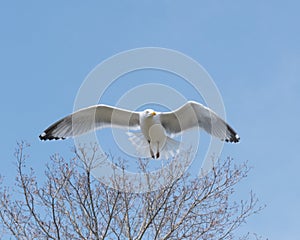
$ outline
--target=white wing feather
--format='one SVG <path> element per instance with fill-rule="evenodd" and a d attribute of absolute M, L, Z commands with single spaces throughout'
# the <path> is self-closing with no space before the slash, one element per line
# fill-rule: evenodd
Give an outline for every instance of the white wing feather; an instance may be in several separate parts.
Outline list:
<path fill-rule="evenodd" d="M 190 101 L 185 104 L 176 110 L 171 112 L 160 113 L 160 120 L 162 125 L 169 134 L 176 134 L 181 132 L 195 127 L 199 127 L 203 129 L 210 134 L 223 140 L 231 142 L 238 142 L 240 138 L 234 130 L 222 119 L 214 112 L 210 109 L 206 107 L 199 103 L 192 101 Z"/>
<path fill-rule="evenodd" d="M 53 124 L 49 127 L 39 136 L 41 140 L 64 139 L 70 137 L 79 135 L 95 130 L 107 127 L 115 127 L 122 128 L 139 129 L 139 112 L 130 111 L 118 108 L 105 105 L 96 105 L 86 108 L 82 109 L 69 115 L 65 117 Z"/>

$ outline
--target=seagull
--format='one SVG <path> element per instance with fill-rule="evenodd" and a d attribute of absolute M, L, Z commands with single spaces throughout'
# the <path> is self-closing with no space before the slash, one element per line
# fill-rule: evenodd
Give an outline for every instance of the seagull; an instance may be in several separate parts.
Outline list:
<path fill-rule="evenodd" d="M 211 135 L 218 138 L 223 141 L 235 143 L 239 142 L 240 138 L 236 132 L 221 118 L 213 111 L 209 108 L 195 101 L 189 101 L 176 110 L 167 112 L 158 112 L 151 109 L 147 109 L 143 111 L 132 111 L 102 104 L 96 105 L 81 109 L 59 120 L 46 129 L 39 137 L 42 140 L 53 140 L 64 139 L 81 135 L 92 131 L 110 127 L 119 128 L 124 128 L 128 130 L 140 130 L 138 133 L 129 133 L 129 139 L 138 149 L 141 138 L 147 145 L 148 151 L 153 159 L 158 159 L 161 155 L 161 151 L 169 151 L 173 148 L 178 148 L 179 142 L 171 137 L 190 129 L 199 128 L 204 130 Z"/>

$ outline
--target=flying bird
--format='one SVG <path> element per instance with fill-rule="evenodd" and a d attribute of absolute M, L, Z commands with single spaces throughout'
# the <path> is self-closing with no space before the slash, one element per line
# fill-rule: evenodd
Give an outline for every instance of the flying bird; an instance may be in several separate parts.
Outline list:
<path fill-rule="evenodd" d="M 167 112 L 157 112 L 151 109 L 147 109 L 143 111 L 132 111 L 101 104 L 81 109 L 59 120 L 46 129 L 39 137 L 42 140 L 65 139 L 71 137 L 78 136 L 91 131 L 109 127 L 124 128 L 131 130 L 140 130 L 140 132 L 129 133 L 129 140 L 138 148 L 141 140 L 147 144 L 148 151 L 153 159 L 160 157 L 163 151 L 170 151 L 174 148 L 178 148 L 179 142 L 172 138 L 173 135 L 179 134 L 187 130 L 199 127 L 208 133 L 224 141 L 236 143 L 241 139 L 236 132 L 221 118 L 217 114 L 207 107 L 195 101 L 189 101 L 176 110 Z"/>

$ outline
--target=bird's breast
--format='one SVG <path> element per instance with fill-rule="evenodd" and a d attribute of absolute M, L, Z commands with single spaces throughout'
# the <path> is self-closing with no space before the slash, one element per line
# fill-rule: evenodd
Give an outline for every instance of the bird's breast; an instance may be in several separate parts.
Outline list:
<path fill-rule="evenodd" d="M 146 118 L 141 121 L 141 130 L 143 134 L 148 141 L 157 141 L 165 137 L 166 136 L 165 131 L 163 127 L 159 121 L 155 118 Z"/>

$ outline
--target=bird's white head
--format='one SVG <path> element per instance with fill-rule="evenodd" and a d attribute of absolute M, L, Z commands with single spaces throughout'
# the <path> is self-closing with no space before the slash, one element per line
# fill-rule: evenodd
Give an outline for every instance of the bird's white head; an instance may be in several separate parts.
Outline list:
<path fill-rule="evenodd" d="M 153 110 L 151 109 L 147 109 L 143 111 L 145 117 L 147 118 L 155 116 L 157 113 Z"/>

